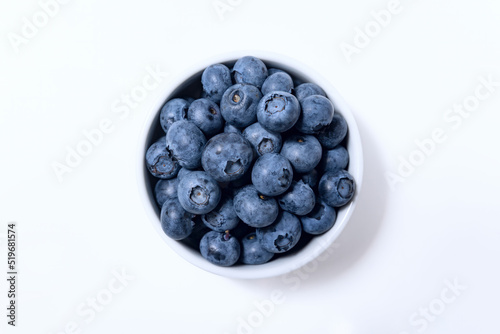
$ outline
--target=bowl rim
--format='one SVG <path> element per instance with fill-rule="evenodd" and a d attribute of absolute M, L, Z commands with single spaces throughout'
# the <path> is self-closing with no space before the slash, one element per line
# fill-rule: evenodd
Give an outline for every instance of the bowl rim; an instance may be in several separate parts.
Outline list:
<path fill-rule="evenodd" d="M 285 55 L 266 51 L 250 50 L 242 50 L 217 55 L 205 58 L 172 78 L 164 92 L 155 101 L 149 111 L 141 132 L 137 152 L 137 179 L 140 197 L 148 217 L 154 228 L 173 251 L 195 266 L 209 272 L 229 278 L 248 279 L 256 279 L 280 276 L 291 272 L 314 260 L 329 248 L 340 235 L 351 217 L 356 205 L 362 185 L 364 164 L 362 144 L 357 123 L 351 110 L 345 101 L 328 79 L 302 62 Z M 293 75 L 299 75 L 309 82 L 318 84 L 334 104 L 335 112 L 339 112 L 346 120 L 349 128 L 347 148 L 350 156 L 348 171 L 354 178 L 356 182 L 356 191 L 354 197 L 348 204 L 337 210 L 337 217 L 334 226 L 328 231 L 321 235 L 312 238 L 304 248 L 297 252 L 261 265 L 241 265 L 229 267 L 219 267 L 202 258 L 199 252 L 180 242 L 169 238 L 162 230 L 153 189 L 148 188 L 147 178 L 149 173 L 144 162 L 144 158 L 151 135 L 151 130 L 162 106 L 170 99 L 177 88 L 212 64 L 221 63 L 231 63 L 240 58 L 249 55 L 259 58 L 270 67 L 278 67 Z"/>

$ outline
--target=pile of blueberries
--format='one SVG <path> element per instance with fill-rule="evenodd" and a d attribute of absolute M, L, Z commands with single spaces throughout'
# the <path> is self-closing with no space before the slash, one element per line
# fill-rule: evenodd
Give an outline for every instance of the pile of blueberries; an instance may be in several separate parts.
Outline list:
<path fill-rule="evenodd" d="M 231 266 L 235 264 L 263 264 L 294 248 L 300 240 L 324 233 L 334 226 L 338 208 L 350 202 L 355 192 L 355 180 L 346 170 L 349 158 L 345 145 L 348 126 L 342 115 L 334 111 L 334 106 L 321 87 L 313 83 L 301 83 L 281 69 L 266 67 L 265 63 L 256 57 L 247 56 L 237 60 L 232 69 L 222 64 L 214 64 L 204 70 L 201 77 L 202 96 L 174 98 L 166 102 L 160 112 L 160 124 L 166 134 L 151 144 L 145 156 L 147 168 L 154 177 L 156 201 L 161 209 L 161 226 L 166 235 L 176 240 L 182 240 L 200 251 L 201 255 L 211 263 L 222 266 Z"/>

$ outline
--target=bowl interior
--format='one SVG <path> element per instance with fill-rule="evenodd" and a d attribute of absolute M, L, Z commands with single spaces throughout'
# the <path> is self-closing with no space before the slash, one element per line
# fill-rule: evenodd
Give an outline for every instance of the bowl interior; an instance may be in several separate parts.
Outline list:
<path fill-rule="evenodd" d="M 215 59 L 202 63 L 189 73 L 180 77 L 173 81 L 166 93 L 155 105 L 145 126 L 139 150 L 139 186 L 146 210 L 154 227 L 162 238 L 171 248 L 188 261 L 205 270 L 219 275 L 236 278 L 261 278 L 275 276 L 295 270 L 315 258 L 328 248 L 339 235 L 351 215 L 356 203 L 357 193 L 350 203 L 338 210 L 335 225 L 327 232 L 314 238 L 303 232 L 300 242 L 291 251 L 276 257 L 268 263 L 260 265 L 237 265 L 230 267 L 220 267 L 212 264 L 201 257 L 196 245 L 191 240 L 183 241 L 175 241 L 166 236 L 161 227 L 160 220 L 160 209 L 156 202 L 154 194 L 154 186 L 158 180 L 149 173 L 144 162 L 145 152 L 154 141 L 165 135 L 159 120 L 159 113 L 164 103 L 173 98 L 179 97 L 184 98 L 189 97 L 200 98 L 202 90 L 201 82 L 201 75 L 204 69 L 211 64 L 222 63 L 231 68 L 240 56 Z M 356 180 L 356 193 L 360 191 L 361 187 L 363 163 L 361 143 L 357 126 L 353 116 L 348 107 L 341 97 L 328 81 L 303 65 L 283 56 L 257 55 L 253 54 L 263 60 L 268 68 L 276 68 L 284 70 L 301 82 L 314 82 L 323 88 L 335 106 L 335 111 L 343 115 L 348 124 L 349 130 L 344 143 L 350 155 L 350 161 L 347 169 Z"/>

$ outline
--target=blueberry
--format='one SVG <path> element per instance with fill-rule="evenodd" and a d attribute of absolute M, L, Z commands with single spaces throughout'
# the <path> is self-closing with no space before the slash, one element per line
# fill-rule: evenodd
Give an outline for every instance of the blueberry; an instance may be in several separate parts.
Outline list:
<path fill-rule="evenodd" d="M 321 159 L 322 155 L 322 147 L 318 140 L 313 135 L 291 135 L 284 143 L 280 154 L 288 159 L 294 168 L 299 173 L 305 173 L 309 172 L 317 166 Z"/>
<path fill-rule="evenodd" d="M 321 198 L 316 204 L 314 208 L 308 215 L 300 217 L 302 225 L 303 231 L 310 234 L 316 235 L 321 234 L 331 229 L 335 223 L 336 219 L 336 213 L 335 209 L 326 204 Z"/>
<path fill-rule="evenodd" d="M 315 196 L 314 192 L 309 185 L 305 184 L 302 180 L 298 182 L 293 182 L 287 192 L 280 196 L 278 201 L 279 205 L 283 210 L 287 211 L 296 215 L 305 215 L 309 213 L 314 207 L 315 203 Z"/>
<path fill-rule="evenodd" d="M 216 103 L 208 99 L 203 98 L 196 100 L 190 105 L 188 111 L 188 120 L 194 123 L 203 133 L 209 137 L 217 133 L 219 133 L 223 126 L 223 119 L 220 112 L 219 107 Z"/>
<path fill-rule="evenodd" d="M 173 155 L 171 151 L 167 147 L 167 142 L 165 136 L 163 136 L 149 147 L 146 153 L 146 164 L 149 171 L 152 175 L 158 178 L 165 179 L 170 179 L 176 176 L 180 168 L 180 164 Z"/>
<path fill-rule="evenodd" d="M 174 98 L 166 103 L 162 108 L 160 114 L 160 123 L 166 134 L 169 128 L 173 123 L 178 121 L 187 119 L 187 114 L 190 103 L 184 99 L 178 98 Z"/>
<path fill-rule="evenodd" d="M 297 120 L 296 128 L 303 133 L 312 134 L 318 133 L 331 123 L 334 115 L 334 107 L 331 101 L 326 97 L 319 95 L 313 95 L 301 100 L 301 103 L 302 112 L 298 121 Z"/>
<path fill-rule="evenodd" d="M 224 133 L 233 133 L 242 134 L 242 133 L 241 129 L 230 124 L 226 122 L 224 126 Z"/>
<path fill-rule="evenodd" d="M 314 169 L 309 172 L 301 175 L 300 177 L 300 181 L 301 180 L 308 185 L 313 189 L 315 188 L 318 182 L 318 173 L 316 169 Z"/>
<path fill-rule="evenodd" d="M 223 95 L 220 105 L 221 114 L 226 122 L 236 127 L 241 128 L 245 127 L 257 121 L 257 108 L 262 96 L 262 94 L 258 88 L 251 85 L 237 84 L 228 88 Z"/>
<path fill-rule="evenodd" d="M 275 254 L 264 250 L 257 238 L 255 232 L 253 232 L 242 238 L 241 243 L 241 262 L 245 264 L 256 265 L 265 263 L 271 260 L 274 255 Z"/>
<path fill-rule="evenodd" d="M 262 97 L 257 108 L 257 118 L 261 125 L 269 131 L 278 132 L 284 132 L 292 128 L 298 120 L 301 113 L 300 105 L 297 99 L 291 94 L 284 92 L 271 92 Z"/>
<path fill-rule="evenodd" d="M 205 172 L 199 171 L 194 171 L 184 176 L 180 181 L 178 187 L 178 198 L 183 208 L 187 211 L 196 214 L 205 214 L 213 210 L 219 203 L 221 196 L 221 191 L 216 181 Z"/>
<path fill-rule="evenodd" d="M 252 177 L 252 182 L 259 193 L 269 196 L 277 196 L 287 191 L 291 184 L 293 176 L 293 172 L 291 164 L 286 158 L 279 154 L 273 153 L 267 153 L 257 159 L 252 170 L 251 179 Z"/>
<path fill-rule="evenodd" d="M 156 185 L 155 188 L 155 197 L 159 206 L 161 207 L 167 199 L 176 198 L 177 196 L 177 189 L 179 181 L 178 177 L 173 179 L 167 180 L 159 180 Z"/>
<path fill-rule="evenodd" d="M 191 172 L 195 171 L 197 170 L 186 169 L 188 168 L 182 167 L 179 171 L 177 175 L 177 179 L 179 179 L 179 181 L 186 175 Z"/>
<path fill-rule="evenodd" d="M 346 170 L 342 170 L 334 172 L 328 172 L 324 174 L 320 180 L 318 189 L 320 197 L 330 206 L 335 207 L 339 207 L 348 203 L 354 196 L 356 186 L 353 178 Z"/>
<path fill-rule="evenodd" d="M 177 198 L 171 198 L 164 202 L 162 207 L 160 216 L 161 222 L 161 226 L 166 235 L 175 240 L 181 240 L 186 238 L 192 233 L 194 224 L 193 221 L 194 215 L 188 212 L 182 207 Z"/>
<path fill-rule="evenodd" d="M 216 265 L 223 266 L 231 266 L 237 262 L 240 256 L 241 248 L 237 239 L 227 233 L 222 233 L 211 231 L 205 234 L 201 240 L 199 246 L 201 255 L 210 262 Z"/>
<path fill-rule="evenodd" d="M 313 83 L 304 83 L 300 85 L 298 85 L 295 89 L 295 95 L 299 101 L 301 101 L 306 98 L 313 95 L 320 95 L 326 97 L 326 94 L 323 89 L 319 86 Z"/>
<path fill-rule="evenodd" d="M 167 139 L 167 146 L 172 152 L 174 157 L 178 160 L 180 165 L 189 169 L 197 169 L 201 164 L 201 156 L 203 148 L 206 142 L 206 139 L 202 131 L 193 123 L 185 120 L 174 122 L 168 132 L 166 137 Z"/>
<path fill-rule="evenodd" d="M 265 129 L 257 122 L 247 127 L 242 133 L 243 137 L 247 139 L 253 147 L 256 157 L 261 156 L 266 153 L 279 153 L 281 149 L 282 143 L 281 135 L 278 133 L 271 132 Z"/>
<path fill-rule="evenodd" d="M 233 67 L 232 72 L 234 78 L 236 83 L 240 83 L 249 84 L 257 87 L 260 89 L 268 75 L 267 67 L 261 60 L 255 57 L 249 56 L 239 58 Z"/>
<path fill-rule="evenodd" d="M 203 96 L 211 100 L 216 103 L 220 103 L 222 96 L 227 89 L 232 85 L 231 74 L 229 69 L 225 65 L 221 64 L 215 64 L 208 67 L 204 70 L 202 74 L 201 81 L 203 89 Z"/>
<path fill-rule="evenodd" d="M 258 193 L 256 187 L 252 185 L 247 185 L 236 192 L 234 199 L 234 209 L 239 218 L 248 225 L 252 227 L 264 227 L 273 223 L 278 216 L 279 208 L 275 199 Z"/>
<path fill-rule="evenodd" d="M 318 135 L 318 139 L 325 149 L 332 149 L 336 146 L 339 145 L 346 136 L 348 130 L 348 126 L 346 121 L 342 115 L 338 113 L 334 113 L 333 119 L 330 125 L 321 130 Z"/>
<path fill-rule="evenodd" d="M 294 215 L 288 212 L 284 211 L 280 213 L 277 219 L 272 225 L 262 228 L 258 228 L 256 231 L 256 235 L 262 247 L 269 252 L 276 253 L 283 253 L 293 248 L 300 239 L 302 231 L 301 225 L 299 219 Z"/>
<path fill-rule="evenodd" d="M 235 228 L 239 223 L 239 219 L 234 209 L 233 202 L 233 198 L 227 195 L 223 195 L 217 207 L 212 211 L 201 216 L 201 218 L 204 224 L 211 229 L 218 232 L 223 232 L 227 230 L 231 230 Z"/>
<path fill-rule="evenodd" d="M 321 162 L 320 163 L 321 168 L 323 172 L 335 172 L 341 170 L 346 169 L 349 160 L 349 156 L 348 152 L 344 147 L 339 145 L 333 149 L 325 151 Z"/>
<path fill-rule="evenodd" d="M 261 90 L 263 95 L 273 92 L 277 91 L 281 91 L 291 93 L 294 87 L 292 78 L 288 74 L 284 72 L 277 72 L 267 77 L 262 86 Z"/>

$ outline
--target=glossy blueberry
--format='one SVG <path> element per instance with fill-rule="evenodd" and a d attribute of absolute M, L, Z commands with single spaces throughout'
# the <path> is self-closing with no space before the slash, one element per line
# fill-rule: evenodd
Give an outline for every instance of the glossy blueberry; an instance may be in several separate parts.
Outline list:
<path fill-rule="evenodd" d="M 303 231 L 310 234 L 316 235 L 321 234 L 331 229 L 335 223 L 336 219 L 336 213 L 335 209 L 326 204 L 321 198 L 316 204 L 314 208 L 308 215 L 300 217 L 302 225 Z"/>
<path fill-rule="evenodd" d="M 227 230 L 231 230 L 235 228 L 239 223 L 239 219 L 234 209 L 233 202 L 233 198 L 227 195 L 223 195 L 217 207 L 212 211 L 201 216 L 201 218 L 204 224 L 211 229 L 218 232 L 223 232 Z"/>
<path fill-rule="evenodd" d="M 166 137 L 167 139 L 167 146 L 172 152 L 174 157 L 178 160 L 180 165 L 189 169 L 197 169 L 201 164 L 201 156 L 203 148 L 206 142 L 206 139 L 202 131 L 193 123 L 185 120 L 174 122 L 168 132 Z"/>
<path fill-rule="evenodd" d="M 232 72 L 234 79 L 236 83 L 240 83 L 249 84 L 257 87 L 260 89 L 268 75 L 267 67 L 261 60 L 255 57 L 249 56 L 239 58 L 233 67 Z"/>
<path fill-rule="evenodd" d="M 167 180 L 159 180 L 156 185 L 155 188 L 155 197 L 159 206 L 162 207 L 162 206 L 166 200 L 177 197 L 177 189 L 179 181 L 178 177 L 173 179 Z"/>
<path fill-rule="evenodd" d="M 257 121 L 257 108 L 262 96 L 262 94 L 258 88 L 251 85 L 237 84 L 228 88 L 223 95 L 220 105 L 221 114 L 226 122 L 236 127 L 241 128 L 245 127 Z"/>
<path fill-rule="evenodd" d="M 234 126 L 226 122 L 224 128 L 224 132 L 227 133 L 233 133 L 242 134 L 242 133 L 241 129 Z"/>
<path fill-rule="evenodd" d="M 220 112 L 219 107 L 216 103 L 208 99 L 202 98 L 201 99 L 195 100 L 190 106 L 188 110 L 188 120 L 194 123 L 205 135 L 210 136 L 220 132 L 223 126 L 223 119 Z"/>
<path fill-rule="evenodd" d="M 326 98 L 326 94 L 323 89 L 319 86 L 313 83 L 304 83 L 300 85 L 298 85 L 295 89 L 295 95 L 299 101 L 301 101 L 306 98 L 313 95 L 318 95 L 325 96 Z"/>
<path fill-rule="evenodd" d="M 180 164 L 167 147 L 167 142 L 165 136 L 154 143 L 149 147 L 146 153 L 146 164 L 149 171 L 152 175 L 158 178 L 165 179 L 170 179 L 176 176 L 180 168 Z"/>
<path fill-rule="evenodd" d="M 296 245 L 300 238 L 302 231 L 301 225 L 299 219 L 294 215 L 286 211 L 282 211 L 275 222 L 271 225 L 263 228 L 258 228 L 256 231 L 256 235 L 262 247 L 269 252 L 276 253 L 283 253 L 290 250 Z"/>
<path fill-rule="evenodd" d="M 241 254 L 240 259 L 242 263 L 247 264 L 253 265 L 262 264 L 267 262 L 271 260 L 274 255 L 274 253 L 269 252 L 264 249 L 263 248 L 258 240 L 255 232 L 253 232 L 242 238 L 241 243 Z"/>
<path fill-rule="evenodd" d="M 268 153 L 279 153 L 281 149 L 282 145 L 282 141 L 280 133 L 271 132 L 265 129 L 257 122 L 247 127 L 242 133 L 243 137 L 247 139 L 253 147 L 254 151 L 256 157 Z"/>
<path fill-rule="evenodd" d="M 320 197 L 330 206 L 335 207 L 339 207 L 348 203 L 354 196 L 356 185 L 352 176 L 344 170 L 333 172 L 328 172 L 324 174 L 320 180 L 318 189 Z"/>
<path fill-rule="evenodd" d="M 324 151 L 323 157 L 320 163 L 320 166 L 323 172 L 335 172 L 341 170 L 346 169 L 349 161 L 349 156 L 348 152 L 344 147 L 339 145 L 333 149 Z"/>
<path fill-rule="evenodd" d="M 346 121 L 342 115 L 338 113 L 334 113 L 333 119 L 330 125 L 321 130 L 318 134 L 318 139 L 325 149 L 332 149 L 336 146 L 339 145 L 346 136 L 348 130 L 348 126 Z"/>
<path fill-rule="evenodd" d="M 252 182 L 255 186 L 258 192 L 264 195 L 271 196 L 276 196 L 286 192 L 292 183 L 293 173 L 292 167 L 289 161 L 282 155 L 274 153 L 267 153 L 257 159 L 252 170 Z"/>
<path fill-rule="evenodd" d="M 175 240 L 181 240 L 187 237 L 192 233 L 194 225 L 193 219 L 194 215 L 188 212 L 182 207 L 177 198 L 171 198 L 164 202 L 162 207 L 160 216 L 161 222 L 161 226 L 166 235 Z"/>
<path fill-rule="evenodd" d="M 162 108 L 160 114 L 160 123 L 166 134 L 170 126 L 175 122 L 181 120 L 187 120 L 187 114 L 190 102 L 184 99 L 178 98 L 174 98 L 166 103 Z"/>
<path fill-rule="evenodd" d="M 298 121 L 297 120 L 296 128 L 303 133 L 312 134 L 318 133 L 331 123 L 334 115 L 334 107 L 331 101 L 326 97 L 318 95 L 313 95 L 301 100 L 301 104 L 302 112 Z"/>
<path fill-rule="evenodd" d="M 219 182 L 229 182 L 241 178 L 249 168 L 253 159 L 253 152 L 250 143 L 241 135 L 234 133 L 221 133 L 211 138 L 206 145 L 202 155 L 202 165 L 205 171 L 212 177 Z"/>
<path fill-rule="evenodd" d="M 318 140 L 313 135 L 291 135 L 284 143 L 281 151 L 281 155 L 288 159 L 294 168 L 299 173 L 305 173 L 309 172 L 317 166 L 321 159 L 322 155 L 322 147 Z"/>
<path fill-rule="evenodd" d="M 286 193 L 283 194 L 279 197 L 278 202 L 282 210 L 287 211 L 294 214 L 299 216 L 308 214 L 314 208 L 315 202 L 315 195 L 313 190 L 306 184 L 302 181 L 296 182 L 294 181 Z"/>
<path fill-rule="evenodd" d="M 284 92 L 271 92 L 262 97 L 257 108 L 257 118 L 260 124 L 269 131 L 276 132 L 284 132 L 292 128 L 298 120 L 301 113 L 301 108 L 297 99 L 291 94 Z"/>
<path fill-rule="evenodd" d="M 301 175 L 300 176 L 300 180 L 301 180 L 308 185 L 314 190 L 318 182 L 318 173 L 316 169 L 314 169 L 309 172 Z"/>
<path fill-rule="evenodd" d="M 227 89 L 232 85 L 231 74 L 229 68 L 222 64 L 215 64 L 206 68 L 202 74 L 201 81 L 203 89 L 203 97 L 207 98 L 211 100 L 216 103 L 220 103 L 222 96 Z"/>
<path fill-rule="evenodd" d="M 178 199 L 184 209 L 189 212 L 196 214 L 204 214 L 213 210 L 219 203 L 221 196 L 221 191 L 216 181 L 205 172 L 199 171 L 195 171 L 185 175 L 180 181 L 178 187 Z"/>
<path fill-rule="evenodd" d="M 237 239 L 227 233 L 223 233 L 212 231 L 205 234 L 201 240 L 199 246 L 201 255 L 210 262 L 216 265 L 223 266 L 231 266 L 237 262 L 240 256 L 241 247 Z"/>
<path fill-rule="evenodd" d="M 254 227 L 264 227 L 273 223 L 277 217 L 279 212 L 279 208 L 275 199 L 258 193 L 257 189 L 252 185 L 247 185 L 236 192 L 234 199 L 234 209 L 239 218 L 248 225 Z"/>
<path fill-rule="evenodd" d="M 273 92 L 277 91 L 281 91 L 291 93 L 294 87 L 292 78 L 288 74 L 284 72 L 277 72 L 267 77 L 262 86 L 261 90 L 263 95 Z"/>

